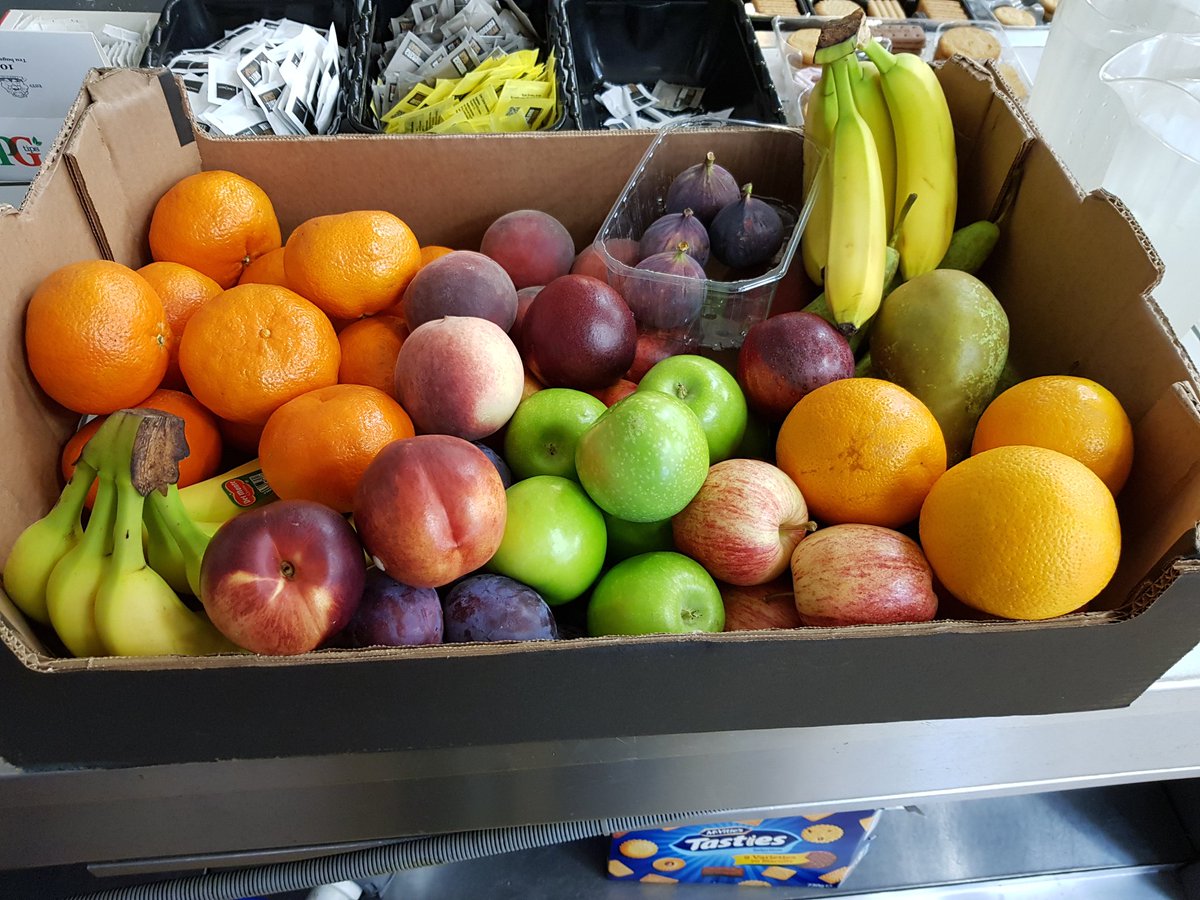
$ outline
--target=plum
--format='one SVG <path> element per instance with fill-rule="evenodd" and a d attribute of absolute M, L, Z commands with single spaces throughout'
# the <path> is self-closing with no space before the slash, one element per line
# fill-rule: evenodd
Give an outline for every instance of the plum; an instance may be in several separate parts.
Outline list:
<path fill-rule="evenodd" d="M 739 199 L 720 210 L 709 225 L 712 254 L 719 260 L 734 269 L 744 269 L 765 264 L 773 258 L 783 244 L 783 224 L 779 215 L 771 205 L 752 196 L 752 184 L 745 184 Z"/>
<path fill-rule="evenodd" d="M 447 316 L 471 316 L 490 320 L 507 332 L 512 326 L 518 310 L 517 291 L 506 271 L 494 260 L 483 254 L 470 251 L 453 251 L 430 262 L 419 270 L 405 291 L 403 299 L 404 318 L 410 329 L 415 329 L 426 322 Z"/>
<path fill-rule="evenodd" d="M 687 244 L 687 254 L 691 257 L 702 267 L 707 263 L 710 253 L 710 242 L 707 230 L 689 207 L 678 213 L 669 213 L 659 218 L 646 229 L 639 243 L 640 262 L 657 254 L 675 250 L 682 242 Z"/>
<path fill-rule="evenodd" d="M 566 228 L 553 216 L 538 210 L 525 209 L 508 213 L 495 220 L 487 229 L 482 240 L 480 251 L 500 264 L 508 274 L 517 289 L 547 284 L 556 278 L 569 273 L 575 258 L 574 242 Z"/>
<path fill-rule="evenodd" d="M 569 274 L 582 274 L 591 276 L 615 286 L 614 279 L 608 268 L 604 257 L 593 243 L 579 252 Z M 604 243 L 610 256 L 630 267 L 635 266 L 642 258 L 639 247 L 639 242 L 626 238 L 611 238 Z"/>
<path fill-rule="evenodd" d="M 542 289 L 541 285 L 523 288 L 517 291 L 517 309 L 515 319 L 509 331 L 510 337 L 519 350 L 523 353 L 521 338 L 524 318 L 533 300 Z"/>
<path fill-rule="evenodd" d="M 482 442 L 474 441 L 473 443 L 493 464 L 496 468 L 500 476 L 505 489 L 511 486 L 513 482 L 513 476 L 510 467 L 496 451 Z"/>
<path fill-rule="evenodd" d="M 752 326 L 746 336 L 738 355 L 737 378 L 752 409 L 770 421 L 781 421 L 802 398 L 812 391 L 832 381 L 854 376 L 855 358 L 846 339 L 821 316 L 807 312 L 788 312 L 767 319 Z"/>
<path fill-rule="evenodd" d="M 402 646 L 440 644 L 443 639 L 443 621 L 442 608 L 436 591 L 431 588 L 417 588 L 399 582 L 377 569 L 371 569 L 366 572 L 364 593 L 357 610 L 340 636 L 339 645 L 354 648 L 378 646 Z"/>
<path fill-rule="evenodd" d="M 637 330 L 633 314 L 621 295 L 606 283 L 585 275 L 565 275 L 548 284 L 537 296 L 527 312 L 522 328 L 522 340 L 526 362 L 536 378 L 547 387 L 567 387 L 585 391 L 608 386 L 617 381 L 633 363 L 637 340 Z"/>
<path fill-rule="evenodd" d="M 737 200 L 739 192 L 737 182 L 729 172 L 715 162 L 715 155 L 710 151 L 703 162 L 688 168 L 674 179 L 667 192 L 666 207 L 669 213 L 679 213 L 690 207 L 701 222 L 707 225 L 722 208 Z"/>
<path fill-rule="evenodd" d="M 650 277 L 627 276 L 622 281 L 621 290 L 638 323 L 646 329 L 674 329 L 690 324 L 699 314 L 703 306 L 707 290 L 704 271 L 700 263 L 689 255 L 689 244 L 682 240 L 676 248 L 650 256 L 635 267 L 636 273 L 649 273 Z M 653 275 L 676 276 L 669 278 L 657 278 Z"/>
<path fill-rule="evenodd" d="M 552 612 L 540 595 L 530 587 L 505 576 L 485 574 L 468 577 L 448 591 L 444 606 L 445 638 L 447 642 L 475 642 L 545 640 L 557 639 L 559 635 Z"/>

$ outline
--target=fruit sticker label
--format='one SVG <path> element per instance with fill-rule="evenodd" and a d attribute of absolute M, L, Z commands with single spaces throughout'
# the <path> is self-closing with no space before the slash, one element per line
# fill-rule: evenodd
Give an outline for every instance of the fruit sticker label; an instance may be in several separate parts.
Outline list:
<path fill-rule="evenodd" d="M 757 886 L 801 886 L 836 887 L 841 884 L 865 851 L 879 816 L 876 811 L 867 811 L 669 827 L 613 835 L 608 866 L 610 879 L 664 884 L 705 882 Z"/>
<path fill-rule="evenodd" d="M 222 484 L 222 488 L 231 501 L 238 506 L 244 508 L 251 508 L 276 498 L 262 474 L 260 469 L 234 478 L 230 478 Z"/>

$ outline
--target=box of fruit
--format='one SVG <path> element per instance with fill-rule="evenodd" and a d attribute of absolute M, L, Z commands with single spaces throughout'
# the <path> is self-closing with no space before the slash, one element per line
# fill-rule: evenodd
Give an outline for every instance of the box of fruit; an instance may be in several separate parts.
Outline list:
<path fill-rule="evenodd" d="M 655 135 L 641 132 L 237 140 L 197 135 L 171 77 L 148 71 L 94 72 L 21 210 L 0 210 L 0 292 L 9 363 L 1 375 L 4 593 L 0 601 L 0 687 L 7 701 L 0 756 L 18 765 L 132 764 L 1080 710 L 1127 704 L 1200 639 L 1195 531 L 1200 515 L 1200 416 L 1196 374 L 1149 297 L 1161 265 L 1127 212 L 1105 194 L 1083 197 L 987 69 L 955 59 L 936 69 L 897 71 L 894 139 L 925 142 L 891 158 L 880 153 L 861 117 L 845 114 L 833 127 L 828 208 L 813 210 L 802 251 L 776 291 L 771 315 L 722 356 L 660 355 L 589 246 Z M 779 151 L 778 134 L 731 128 L 678 137 L 692 197 L 713 198 L 716 157 L 728 180 Z M 892 241 L 879 180 L 925 196 L 890 213 L 906 223 Z M 837 63 L 834 94 L 861 89 Z M 803 165 L 790 164 L 776 179 L 804 179 Z"/>

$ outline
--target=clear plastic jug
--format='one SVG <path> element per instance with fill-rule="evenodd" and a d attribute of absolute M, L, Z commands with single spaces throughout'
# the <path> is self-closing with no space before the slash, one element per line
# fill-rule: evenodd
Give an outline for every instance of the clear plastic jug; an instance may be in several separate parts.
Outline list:
<path fill-rule="evenodd" d="M 1200 33 L 1192 34 L 1166 34 L 1144 40 L 1114 55 L 1100 68 L 1100 82 L 1124 111 L 1128 121 L 1114 145 L 1112 157 L 1103 178 L 1103 187 L 1122 199 L 1137 219 L 1165 263 L 1165 276 L 1153 295 L 1181 336 L 1200 320 L 1200 152 Z"/>
<path fill-rule="evenodd" d="M 1098 78 L 1100 69 L 1113 55 L 1135 43 L 1159 34 L 1200 32 L 1200 0 L 1064 0 L 1048 35 L 1028 107 L 1044 137 L 1086 192 L 1100 185 L 1116 141 L 1128 123 L 1122 106 Z"/>

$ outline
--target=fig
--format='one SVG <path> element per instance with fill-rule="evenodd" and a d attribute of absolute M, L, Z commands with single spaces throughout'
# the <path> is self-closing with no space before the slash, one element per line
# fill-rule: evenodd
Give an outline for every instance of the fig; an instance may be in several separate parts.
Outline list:
<path fill-rule="evenodd" d="M 669 251 L 683 243 L 688 245 L 687 253 L 703 267 L 707 262 L 710 252 L 710 243 L 707 229 L 695 216 L 692 208 L 685 208 L 681 213 L 667 213 L 651 224 L 643 234 L 639 244 L 640 259 L 644 260 L 656 254 Z"/>
<path fill-rule="evenodd" d="M 783 244 L 783 224 L 779 215 L 771 205 L 752 196 L 752 184 L 746 184 L 737 200 L 720 210 L 712 221 L 709 230 L 712 252 L 718 260 L 735 269 L 743 269 L 764 264 L 773 258 Z"/>
<path fill-rule="evenodd" d="M 706 294 L 705 274 L 701 265 L 689 255 L 689 244 L 682 240 L 675 249 L 652 255 L 635 266 L 635 272 L 678 276 L 670 280 L 650 277 L 627 276 L 623 281 L 623 294 L 638 323 L 644 328 L 657 329 L 672 329 L 690 324 L 701 311 Z"/>
<path fill-rule="evenodd" d="M 682 172 L 674 179 L 667 192 L 666 205 L 667 213 L 680 213 L 689 207 L 701 223 L 707 225 L 721 209 L 737 200 L 739 193 L 737 183 L 729 171 L 716 164 L 714 153 L 708 152 L 704 162 L 692 166 Z"/>

